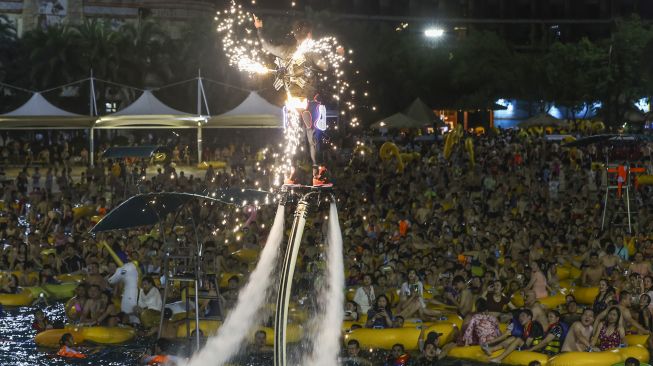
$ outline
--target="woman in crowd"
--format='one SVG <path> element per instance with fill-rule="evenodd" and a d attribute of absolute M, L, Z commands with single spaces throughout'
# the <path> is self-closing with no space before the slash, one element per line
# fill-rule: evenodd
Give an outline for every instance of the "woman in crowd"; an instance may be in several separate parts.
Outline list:
<path fill-rule="evenodd" d="M 591 345 L 594 349 L 603 351 L 619 347 L 623 342 L 625 336 L 625 332 L 623 318 L 619 307 L 612 306 L 602 320 L 600 316 L 595 320 L 595 325 Z"/>
<path fill-rule="evenodd" d="M 599 292 L 596 297 L 593 304 L 592 308 L 595 314 L 599 314 L 605 310 L 608 306 L 614 299 L 614 289 L 610 287 L 606 279 L 601 279 L 599 282 Z"/>
<path fill-rule="evenodd" d="M 373 307 L 368 311 L 367 316 L 368 316 L 366 326 L 368 328 L 388 328 L 392 327 L 392 313 L 390 304 L 387 297 L 384 295 L 379 295 L 376 299 Z"/>

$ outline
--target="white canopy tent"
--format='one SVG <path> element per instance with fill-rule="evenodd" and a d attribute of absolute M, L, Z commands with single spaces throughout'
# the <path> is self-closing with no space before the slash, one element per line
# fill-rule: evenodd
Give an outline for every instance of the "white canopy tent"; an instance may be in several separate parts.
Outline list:
<path fill-rule="evenodd" d="M 202 127 L 207 128 L 283 128 L 283 117 L 281 107 L 275 105 L 267 101 L 257 93 L 253 91 L 237 106 L 233 109 L 218 116 L 213 117 Z"/>
<path fill-rule="evenodd" d="M 63 110 L 53 105 L 49 102 L 39 93 L 35 92 L 27 102 L 18 108 L 10 112 L 0 115 L 0 130 L 7 129 L 33 130 L 36 129 L 84 129 L 91 128 L 95 120 L 95 117 L 80 115 Z"/>
<path fill-rule="evenodd" d="M 151 90 L 145 90 L 139 98 L 130 105 L 119 111 L 106 116 L 100 117 L 95 124 L 93 128 L 102 129 L 172 129 L 197 128 L 198 161 L 201 161 L 201 147 L 202 139 L 201 130 L 208 117 L 197 114 L 192 114 L 174 109 L 168 106 L 155 97 Z M 198 112 L 202 109 L 198 100 Z M 200 96 L 204 96 L 202 87 L 200 91 Z"/>
<path fill-rule="evenodd" d="M 94 127 L 98 129 L 135 129 L 172 128 L 196 128 L 198 123 L 206 120 L 207 116 L 200 116 L 177 110 L 166 105 L 153 95 L 151 91 L 145 90 L 139 98 L 130 105 L 120 111 L 99 118 Z"/>

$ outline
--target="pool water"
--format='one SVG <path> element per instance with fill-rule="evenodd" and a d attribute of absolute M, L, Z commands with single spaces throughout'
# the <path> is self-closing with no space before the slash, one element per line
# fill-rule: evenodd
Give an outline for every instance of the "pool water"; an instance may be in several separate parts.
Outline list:
<path fill-rule="evenodd" d="M 137 344 L 102 348 L 96 347 L 88 347 L 89 358 L 81 360 L 69 360 L 54 356 L 58 350 L 37 347 L 33 340 L 36 333 L 31 327 L 34 318 L 33 316 L 34 308 L 21 307 L 12 309 L 4 309 L 4 313 L 0 318 L 0 366 L 24 366 L 47 365 L 57 366 L 62 365 L 115 366 L 129 366 L 138 365 L 140 357 L 148 350 L 147 346 Z M 63 324 L 64 309 L 62 304 L 58 304 L 43 309 L 49 319 L 55 324 Z"/>
<path fill-rule="evenodd" d="M 151 340 L 139 340 L 126 345 L 107 347 L 88 347 L 85 352 L 90 356 L 86 359 L 78 360 L 65 359 L 55 356 L 57 350 L 37 347 L 33 340 L 36 333 L 31 327 L 35 308 L 21 307 L 22 308 L 4 309 L 4 313 L 0 317 L 0 366 L 32 366 L 36 365 L 59 366 L 69 365 L 82 366 L 129 366 L 142 365 L 139 361 L 144 354 L 148 353 L 151 344 Z M 272 355 L 271 355 L 247 356 L 239 356 L 229 364 L 243 366 L 273 366 Z M 63 303 L 42 308 L 46 315 L 55 326 L 62 326 L 65 322 Z M 450 360 L 444 360 L 438 365 L 449 366 L 473 366 L 482 364 L 473 362 Z M 385 354 L 380 352 L 371 356 L 375 365 L 382 364 Z"/>

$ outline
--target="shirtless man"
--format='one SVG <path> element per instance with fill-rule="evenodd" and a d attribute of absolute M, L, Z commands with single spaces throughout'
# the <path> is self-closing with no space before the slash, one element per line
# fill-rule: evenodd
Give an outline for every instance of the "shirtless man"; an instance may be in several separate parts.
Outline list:
<path fill-rule="evenodd" d="M 101 292 L 99 287 L 96 285 L 90 285 L 88 291 L 88 298 L 84 304 L 82 314 L 80 319 L 80 323 L 85 324 L 91 324 L 97 321 L 102 314 L 106 305 L 102 303 L 100 296 Z"/>
<path fill-rule="evenodd" d="M 569 330 L 563 345 L 561 352 L 586 352 L 590 346 L 590 341 L 593 330 L 594 314 L 592 309 L 588 308 L 583 311 L 580 321 L 577 321 L 573 323 Z"/>
<path fill-rule="evenodd" d="M 623 317 L 624 322 L 626 329 L 632 327 L 636 328 L 638 334 L 650 334 L 650 332 L 637 321 L 633 317 L 630 310 L 632 303 L 632 298 L 631 294 L 627 291 L 622 291 L 620 295 L 620 299 L 618 305 L 617 305 Z M 609 307 L 602 312 L 596 317 L 595 326 L 597 326 L 599 322 L 607 316 L 608 310 L 611 308 Z"/>
<path fill-rule="evenodd" d="M 109 288 L 108 282 L 103 276 L 99 274 L 99 268 L 97 262 L 90 262 L 87 267 L 87 275 L 85 281 L 88 284 L 97 286 L 101 292 Z"/>
<path fill-rule="evenodd" d="M 582 270 L 581 281 L 582 286 L 589 287 L 597 287 L 601 278 L 606 277 L 605 271 L 604 267 L 599 260 L 599 255 L 595 252 L 591 252 L 589 256 L 589 266 Z"/>
<path fill-rule="evenodd" d="M 445 292 L 445 296 L 449 302 L 455 306 L 458 310 L 459 314 L 464 317 L 468 315 L 471 312 L 473 303 L 473 296 L 471 292 L 465 283 L 465 279 L 461 276 L 456 276 L 453 280 L 452 285 L 456 293 L 449 292 Z"/>
<path fill-rule="evenodd" d="M 524 293 L 524 306 L 530 309 L 533 315 L 533 320 L 538 322 L 542 325 L 543 329 L 547 329 L 549 325 L 546 309 L 538 302 L 534 291 L 529 290 Z"/>

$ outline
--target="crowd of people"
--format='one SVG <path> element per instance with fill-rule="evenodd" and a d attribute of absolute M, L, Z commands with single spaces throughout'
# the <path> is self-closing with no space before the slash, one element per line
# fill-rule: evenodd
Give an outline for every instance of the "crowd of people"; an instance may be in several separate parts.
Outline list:
<path fill-rule="evenodd" d="M 513 130 L 473 137 L 475 155 L 473 161 L 465 148 L 456 147 L 449 158 L 443 154 L 443 141 L 397 143 L 402 151 L 420 153 L 399 172 L 395 160 L 382 161 L 377 154 L 360 153 L 360 149 L 326 151 L 330 177 L 335 185 L 345 248 L 346 285 L 355 295 L 344 305 L 347 318 L 359 327 L 380 328 L 400 327 L 407 319 L 439 320 L 444 306 L 454 308 L 464 324 L 448 346 L 440 347 L 437 333 L 420 335 L 420 355 L 405 352 L 406 344 L 395 345 L 384 362 L 390 365 L 433 365 L 455 345 L 478 345 L 498 363 L 515 350 L 529 350 L 553 355 L 560 352 L 602 350 L 621 346 L 628 332 L 647 334 L 653 330 L 651 297 L 653 293 L 651 187 L 642 185 L 632 194 L 634 211 L 631 235 L 618 213 L 624 206 L 623 200 L 612 200 L 605 230 L 601 230 L 604 188 L 608 181 L 605 170 L 592 163 L 601 162 L 605 151 L 592 147 L 572 149 L 540 136 L 523 137 Z M 271 182 L 272 154 L 257 153 L 243 164 L 244 153 L 231 155 L 230 165 L 244 168 L 209 169 L 200 176 L 186 175 L 179 166 L 169 165 L 153 173 L 145 166 L 103 161 L 75 177 L 69 169 L 26 169 L 3 187 L 0 268 L 17 273 L 0 284 L 1 293 L 16 293 L 20 287 L 56 283 L 59 273 L 86 273 L 86 277 L 65 309 L 71 321 L 86 324 L 114 325 L 132 323 L 111 301 L 116 289 L 105 280 L 117 270 L 107 246 L 125 260 L 137 261 L 145 277 L 140 292 L 152 303 L 139 308 L 161 311 L 161 295 L 156 287 L 162 274 L 164 245 L 158 230 L 140 229 L 94 235 L 88 233 L 97 217 L 107 213 L 125 198 L 121 185 L 136 185 L 139 192 L 180 191 L 207 193 L 226 187 L 267 187 Z M 223 317 L 236 302 L 239 287 L 245 283 L 253 264 L 229 254 L 239 249 L 261 249 L 275 209 L 261 206 L 252 220 L 250 213 L 232 210 L 229 214 L 203 206 L 199 213 L 206 224 L 197 228 L 205 245 L 204 264 L 212 278 L 234 273 L 225 289 L 208 280 L 206 290 L 219 296 L 199 304 L 204 313 Z M 562 266 L 578 267 L 583 272 L 575 285 L 600 288 L 593 305 L 582 305 L 570 294 L 559 308 L 545 308 L 539 300 L 562 292 L 556 269 Z M 308 233 L 301 249 L 298 280 L 310 288 L 323 257 L 318 245 L 319 235 Z M 372 365 L 358 343 L 351 340 L 343 351 L 344 365 Z M 171 230 L 171 240 L 182 243 L 194 241 L 192 230 Z M 642 144 L 640 157 L 651 172 L 649 147 Z M 523 293 L 524 307 L 516 307 L 510 300 L 514 293 Z M 76 215 L 76 205 L 92 206 L 92 214 Z M 361 139 L 365 146 L 378 149 L 371 140 Z M 511 323 L 507 331 L 500 332 L 499 323 Z M 37 319 L 39 329 L 47 328 L 47 323 Z M 155 334 L 153 323 L 144 333 Z"/>

